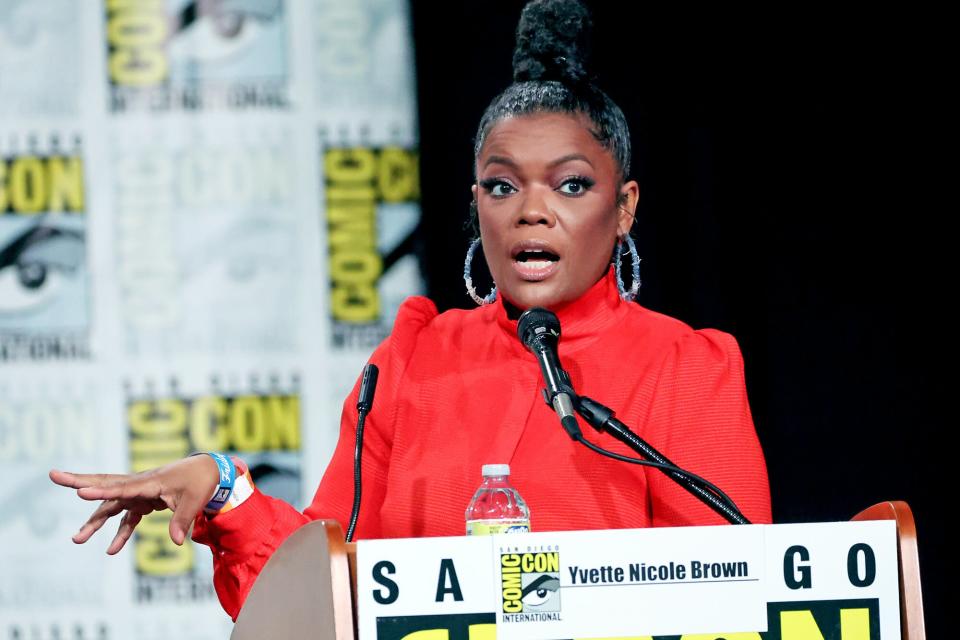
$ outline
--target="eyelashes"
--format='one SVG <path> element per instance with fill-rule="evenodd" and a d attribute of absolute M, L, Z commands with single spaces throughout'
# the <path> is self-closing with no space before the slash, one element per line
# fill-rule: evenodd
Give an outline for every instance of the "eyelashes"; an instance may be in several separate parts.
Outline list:
<path fill-rule="evenodd" d="M 569 197 L 579 197 L 595 186 L 596 181 L 591 178 L 584 176 L 575 175 L 563 178 L 555 190 Z M 495 198 L 502 198 L 516 193 L 518 189 L 510 182 L 503 178 L 495 177 L 480 180 L 478 184 L 485 191 Z"/>
<path fill-rule="evenodd" d="M 560 192 L 568 195 L 575 196 L 580 195 L 591 189 L 596 183 L 590 178 L 583 176 L 570 176 L 563 180 L 559 188 Z M 564 190 L 569 188 L 574 190 Z"/>
<path fill-rule="evenodd" d="M 487 178 L 479 182 L 479 186 L 494 197 L 504 197 L 513 193 L 516 192 L 516 188 L 507 181 L 500 178 Z"/>

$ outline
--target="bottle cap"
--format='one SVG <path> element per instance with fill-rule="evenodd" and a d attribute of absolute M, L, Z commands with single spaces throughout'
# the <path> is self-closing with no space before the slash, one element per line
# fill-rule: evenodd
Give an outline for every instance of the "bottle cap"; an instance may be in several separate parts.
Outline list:
<path fill-rule="evenodd" d="M 482 467 L 482 474 L 484 477 L 501 476 L 510 476 L 510 469 L 509 464 L 484 464 Z"/>

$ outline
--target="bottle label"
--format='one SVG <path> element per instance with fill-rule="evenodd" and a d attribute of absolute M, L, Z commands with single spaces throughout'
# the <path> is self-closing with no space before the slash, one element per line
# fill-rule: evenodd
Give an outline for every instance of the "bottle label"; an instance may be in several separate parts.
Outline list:
<path fill-rule="evenodd" d="M 530 533 L 529 520 L 475 520 L 466 522 L 466 535 L 474 536 L 521 533 Z"/>

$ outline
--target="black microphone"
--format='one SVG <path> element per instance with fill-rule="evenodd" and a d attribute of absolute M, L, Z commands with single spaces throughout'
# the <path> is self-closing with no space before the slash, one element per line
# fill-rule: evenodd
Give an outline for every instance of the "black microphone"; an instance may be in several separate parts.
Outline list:
<path fill-rule="evenodd" d="M 373 364 L 367 364 L 363 371 L 357 402 L 358 419 L 357 423 L 354 462 L 354 500 L 350 519 L 345 538 L 347 542 L 351 543 L 359 514 L 362 490 L 361 467 L 361 461 L 363 442 L 363 434 L 366 415 L 371 411 L 378 378 L 378 368 Z"/>
<path fill-rule="evenodd" d="M 357 408 L 358 412 L 369 412 L 372 408 L 378 376 L 378 368 L 372 364 L 368 364 L 363 371 L 360 388 L 358 396 Z"/>
<path fill-rule="evenodd" d="M 573 440 L 578 440 L 582 435 L 574 413 L 573 399 L 574 395 L 566 373 L 560 365 L 557 350 L 560 333 L 560 324 L 556 315 L 550 311 L 539 307 L 534 307 L 524 312 L 520 317 L 518 323 L 518 336 L 525 347 L 537 357 L 546 386 L 545 399 L 554 409 L 560 419 L 561 424 Z"/>

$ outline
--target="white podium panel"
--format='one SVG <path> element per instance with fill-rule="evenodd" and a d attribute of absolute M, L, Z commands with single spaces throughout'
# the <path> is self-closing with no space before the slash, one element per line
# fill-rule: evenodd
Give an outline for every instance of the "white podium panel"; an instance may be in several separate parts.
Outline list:
<path fill-rule="evenodd" d="M 547 640 L 565 638 L 664 638 L 690 640 L 889 640 L 900 638 L 896 535 L 893 521 L 734 526 L 535 533 L 472 538 L 466 537 L 361 541 L 357 546 L 359 640 Z"/>

